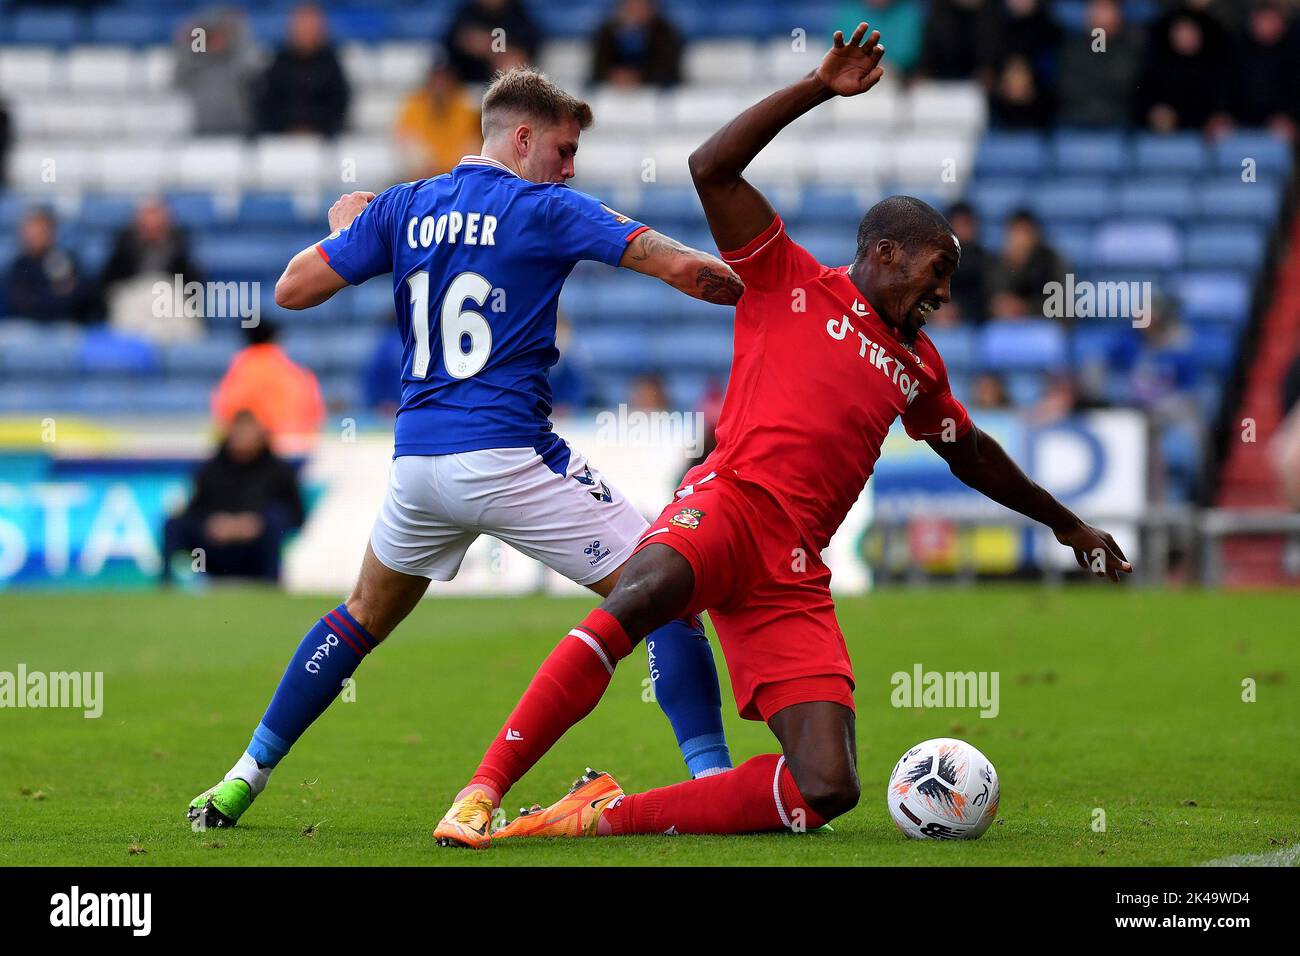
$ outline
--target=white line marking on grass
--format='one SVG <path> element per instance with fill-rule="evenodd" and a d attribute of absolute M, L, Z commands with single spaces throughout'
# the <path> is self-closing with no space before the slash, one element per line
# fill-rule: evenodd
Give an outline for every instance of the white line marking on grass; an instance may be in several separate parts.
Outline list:
<path fill-rule="evenodd" d="M 1300 866 L 1300 844 L 1265 853 L 1236 855 L 1205 862 L 1199 865 L 1209 867 L 1285 867 Z"/>

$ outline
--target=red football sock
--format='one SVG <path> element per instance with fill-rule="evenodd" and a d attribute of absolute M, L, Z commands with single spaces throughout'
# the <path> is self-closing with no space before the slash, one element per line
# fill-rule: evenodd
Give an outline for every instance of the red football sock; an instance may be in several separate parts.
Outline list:
<path fill-rule="evenodd" d="M 781 755 L 770 754 L 755 757 L 727 772 L 627 796 L 606 811 L 604 817 L 614 835 L 663 833 L 670 831 L 682 834 L 730 834 L 794 829 L 813 830 L 827 822 L 810 808 L 800 793 Z"/>
<path fill-rule="evenodd" d="M 619 622 L 608 613 L 597 607 L 560 642 L 543 663 L 498 735 L 487 751 L 471 783 L 490 786 L 500 798 L 544 755 L 565 732 L 592 711 L 609 684 L 616 662 L 630 654 L 633 646 Z"/>

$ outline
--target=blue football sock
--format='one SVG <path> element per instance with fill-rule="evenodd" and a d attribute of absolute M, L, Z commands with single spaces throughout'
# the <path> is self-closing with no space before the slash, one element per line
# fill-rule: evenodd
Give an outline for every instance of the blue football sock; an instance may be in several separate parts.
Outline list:
<path fill-rule="evenodd" d="M 684 759 L 692 778 L 731 768 L 731 762 L 722 723 L 720 690 L 712 649 L 697 615 L 691 624 L 680 620 L 669 623 L 649 634 L 646 639 L 650 674 L 657 701 L 671 723 Z"/>
<path fill-rule="evenodd" d="M 319 717 L 340 692 L 345 681 L 354 673 L 364 656 L 379 643 L 349 614 L 345 605 L 340 605 L 322 618 L 309 630 L 291 660 L 260 723 L 254 732 L 247 751 L 261 767 L 274 768 L 313 721 Z"/>

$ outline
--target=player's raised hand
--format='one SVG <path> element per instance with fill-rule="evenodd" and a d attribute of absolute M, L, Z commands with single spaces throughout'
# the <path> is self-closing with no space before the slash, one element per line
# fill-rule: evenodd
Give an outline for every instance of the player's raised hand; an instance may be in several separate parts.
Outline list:
<path fill-rule="evenodd" d="M 328 214 L 328 220 L 331 231 L 335 231 L 349 226 L 364 209 L 375 197 L 376 193 L 364 191 L 356 191 L 341 196 L 330 208 Z"/>
<path fill-rule="evenodd" d="M 868 35 L 868 23 L 861 22 L 846 43 L 842 31 L 835 31 L 834 43 L 815 72 L 816 78 L 839 96 L 853 96 L 866 92 L 880 80 L 884 72 L 879 63 L 885 48 L 879 44 L 880 31 L 873 31 Z"/>
<path fill-rule="evenodd" d="M 1125 574 L 1131 573 L 1133 569 L 1121 550 L 1109 533 L 1080 521 L 1077 525 L 1067 530 L 1055 532 L 1055 536 L 1060 543 L 1072 548 L 1080 567 L 1115 583 L 1119 583 L 1121 572 Z"/>

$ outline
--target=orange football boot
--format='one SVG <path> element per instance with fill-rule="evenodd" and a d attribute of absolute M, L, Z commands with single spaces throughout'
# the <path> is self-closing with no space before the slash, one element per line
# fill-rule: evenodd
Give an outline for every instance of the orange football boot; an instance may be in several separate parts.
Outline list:
<path fill-rule="evenodd" d="M 517 837 L 573 837 L 596 836 L 598 821 L 609 805 L 625 793 L 609 774 L 588 768 L 585 774 L 574 783 L 567 795 L 549 807 L 521 811 L 521 815 L 494 835 L 498 839 Z"/>
<path fill-rule="evenodd" d="M 489 846 L 492 838 L 491 829 L 493 807 L 484 790 L 475 790 L 468 797 L 454 802 L 432 834 L 439 846 L 460 846 L 476 849 L 483 849 Z"/>

